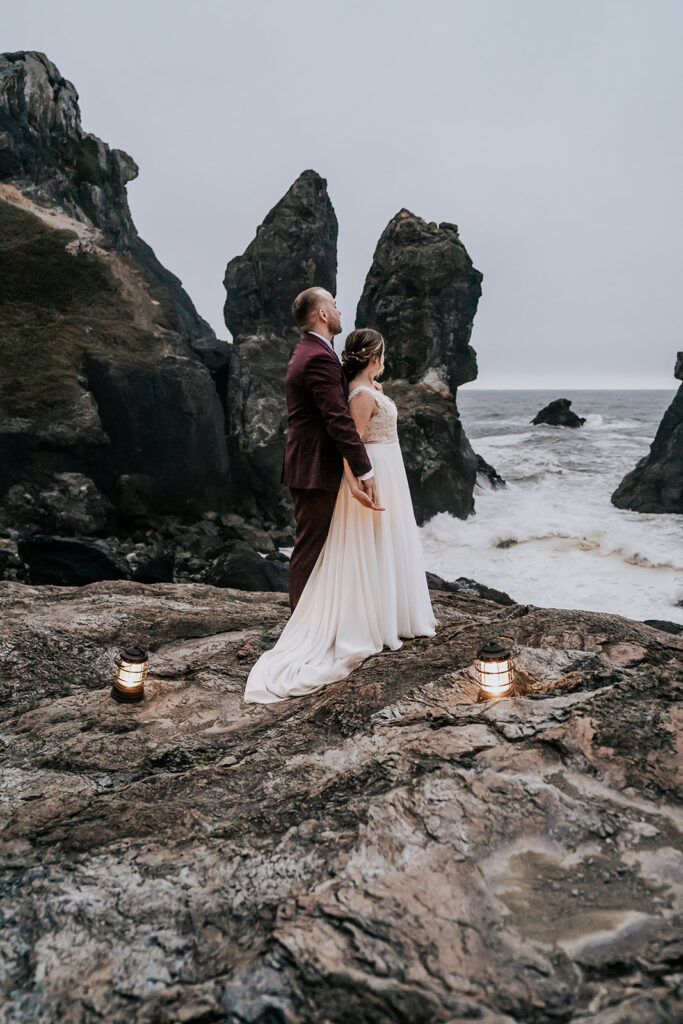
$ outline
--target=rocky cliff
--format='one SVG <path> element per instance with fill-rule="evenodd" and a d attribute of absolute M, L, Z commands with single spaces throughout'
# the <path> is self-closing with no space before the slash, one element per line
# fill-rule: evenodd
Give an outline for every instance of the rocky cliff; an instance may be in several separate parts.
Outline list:
<path fill-rule="evenodd" d="M 356 327 L 373 327 L 381 331 L 387 342 L 384 380 L 399 409 L 399 432 L 417 520 L 420 524 L 438 512 L 446 511 L 465 519 L 474 509 L 473 491 L 478 469 L 477 458 L 462 427 L 456 403 L 457 386 L 477 378 L 476 354 L 469 343 L 481 289 L 482 274 L 473 265 L 455 225 L 428 223 L 404 208 L 391 220 L 380 237 L 356 312 Z"/>
<path fill-rule="evenodd" d="M 640 460 L 634 469 L 625 476 L 611 497 L 612 503 L 618 507 L 640 512 L 683 514 L 683 383 L 663 417 L 647 456 Z M 683 352 L 678 352 L 674 373 L 675 379 L 683 381 Z"/>
<path fill-rule="evenodd" d="M 254 515 L 271 522 L 288 523 L 293 518 L 289 490 L 279 485 L 287 421 L 284 382 L 287 364 L 300 333 L 292 320 L 291 305 L 298 292 L 317 284 L 335 293 L 337 258 L 337 220 L 323 179 L 313 170 L 305 170 L 266 217 L 244 253 L 228 262 L 224 280 L 226 291 L 224 318 L 234 340 L 230 355 L 227 409 L 238 506 L 246 515 Z"/>
<path fill-rule="evenodd" d="M 348 679 L 312 697 L 265 708 L 241 703 L 246 676 L 258 653 L 272 645 L 288 616 L 287 598 L 189 586 L 107 582 L 79 588 L 30 587 L 0 582 L 0 746 L 4 818 L 0 842 L 4 966 L 0 983 L 5 1019 L 17 1024 L 194 1022 L 432 1024 L 471 1020 L 492 1024 L 669 1024 L 683 1015 L 680 992 L 681 884 L 679 813 L 682 639 L 620 616 L 510 604 L 453 594 L 433 593 L 438 635 L 371 658 Z M 515 640 L 517 677 L 513 698 L 479 704 L 470 667 L 479 644 L 498 633 Z M 109 697 L 117 648 L 138 641 L 151 650 L 146 703 L 122 707 Z"/>
<path fill-rule="evenodd" d="M 0 502 L 12 486 L 50 489 L 59 473 L 81 473 L 109 508 L 113 525 L 129 516 L 171 512 L 193 515 L 230 505 L 231 486 L 223 409 L 214 379 L 227 359 L 228 344 L 219 341 L 198 314 L 178 279 L 160 264 L 150 247 L 138 236 L 127 205 L 126 186 L 139 172 L 132 158 L 82 129 L 76 89 L 43 53 L 25 51 L 0 55 L 0 357 L 3 367 L 0 385 Z"/>

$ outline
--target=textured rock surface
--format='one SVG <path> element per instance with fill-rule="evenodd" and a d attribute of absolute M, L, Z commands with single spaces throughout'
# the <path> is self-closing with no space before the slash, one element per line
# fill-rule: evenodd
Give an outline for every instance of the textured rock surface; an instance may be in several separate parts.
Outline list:
<path fill-rule="evenodd" d="M 454 395 L 459 385 L 477 378 L 476 354 L 469 344 L 474 318 L 481 293 L 482 274 L 475 269 L 454 225 L 429 223 L 402 208 L 388 224 L 378 242 L 357 310 L 356 325 L 374 327 L 387 338 L 386 376 L 416 383 L 428 375 L 445 383 Z"/>
<path fill-rule="evenodd" d="M 552 401 L 537 413 L 535 417 L 530 422 L 535 425 L 542 424 L 575 427 L 579 427 L 585 422 L 585 418 L 580 417 L 570 409 L 571 404 L 571 400 L 564 398 L 560 398 Z"/>
<path fill-rule="evenodd" d="M 477 472 L 482 470 L 463 429 L 455 401 L 458 386 L 477 377 L 476 355 L 469 343 L 481 288 L 482 274 L 474 268 L 455 225 L 428 223 L 403 208 L 390 222 L 379 240 L 357 310 L 356 327 L 372 327 L 381 331 L 387 342 L 384 377 L 389 395 L 396 401 L 399 412 L 399 432 L 418 524 L 444 510 L 464 519 L 474 511 L 473 493 Z"/>
<path fill-rule="evenodd" d="M 625 476 L 611 497 L 612 503 L 618 507 L 641 512 L 683 514 L 683 383 L 663 417 L 647 456 L 640 460 L 634 469 Z M 683 380 L 683 353 L 678 352 L 674 373 L 676 379 Z"/>
<path fill-rule="evenodd" d="M 226 342 L 220 342 L 194 308 L 179 280 L 162 266 L 134 228 L 127 201 L 125 185 L 139 173 L 133 160 L 81 128 L 77 91 L 43 53 L 24 51 L 0 55 L 0 334 L 0 501 L 12 486 L 49 491 L 57 474 L 79 473 L 90 479 L 124 518 L 127 513 L 125 475 L 138 475 L 137 462 L 154 463 L 159 476 L 155 486 L 145 493 L 157 513 L 229 508 L 231 499 L 223 404 L 218 392 L 225 389 Z M 157 411 L 150 430 L 112 430 L 123 408 L 130 422 L 140 410 L 127 405 L 132 400 Z M 84 365 L 101 360 L 111 368 L 108 389 L 93 390 Z M 163 431 L 174 421 L 173 441 L 183 436 L 182 452 L 163 446 Z"/>
<path fill-rule="evenodd" d="M 439 633 L 371 659 L 360 670 L 317 696 L 268 708 L 241 703 L 245 677 L 260 651 L 272 645 L 287 615 L 286 597 L 246 594 L 205 587 L 109 582 L 71 590 L 0 583 L 1 746 L 4 825 L 0 840 L 4 1020 L 18 1022 L 280 1022 L 435 1022 L 645 1024 L 680 1020 L 680 815 L 676 803 L 683 639 L 614 615 L 494 604 L 476 597 L 434 593 Z M 518 697 L 479 704 L 468 669 L 478 645 L 492 634 L 511 635 L 517 643 Z M 152 649 L 146 703 L 122 708 L 108 697 L 115 651 L 136 640 Z"/>
<path fill-rule="evenodd" d="M 287 421 L 283 381 L 290 355 L 300 333 L 292 321 L 291 306 L 297 293 L 316 284 L 336 293 L 336 266 L 337 220 L 323 179 L 313 170 L 305 170 L 266 217 L 243 255 L 228 262 L 224 282 L 226 290 L 225 321 L 233 336 L 228 388 L 229 429 L 240 511 L 278 522 L 290 521 L 292 514 L 289 491 L 279 485 Z"/>

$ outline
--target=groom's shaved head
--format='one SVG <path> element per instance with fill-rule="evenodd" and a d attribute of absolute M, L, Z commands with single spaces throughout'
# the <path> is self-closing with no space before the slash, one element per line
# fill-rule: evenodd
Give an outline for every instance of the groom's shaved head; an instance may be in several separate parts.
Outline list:
<path fill-rule="evenodd" d="M 310 287 L 297 295 L 292 306 L 292 314 L 295 321 L 300 328 L 304 329 L 308 327 L 313 319 L 313 315 L 325 299 L 330 296 L 326 289 L 319 287 Z"/>

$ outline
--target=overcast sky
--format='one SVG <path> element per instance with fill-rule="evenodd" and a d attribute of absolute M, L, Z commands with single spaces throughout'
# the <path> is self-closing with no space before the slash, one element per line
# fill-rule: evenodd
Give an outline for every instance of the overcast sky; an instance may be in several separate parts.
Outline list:
<path fill-rule="evenodd" d="M 83 127 L 136 159 L 141 175 L 127 187 L 136 228 L 166 266 L 180 277 L 198 308 L 220 337 L 230 337 L 222 321 L 224 264 L 247 246 L 261 220 L 302 170 L 311 166 L 324 176 L 340 223 L 338 294 L 345 332 L 353 327 L 355 309 L 378 237 L 390 218 L 403 206 L 428 220 L 455 222 L 484 284 L 472 338 L 479 362 L 478 387 L 672 387 L 675 352 L 683 347 L 683 2 L 679 0 L 162 0 L 32 0 L 2 7 L 1 48 L 43 50 L 79 91 Z"/>

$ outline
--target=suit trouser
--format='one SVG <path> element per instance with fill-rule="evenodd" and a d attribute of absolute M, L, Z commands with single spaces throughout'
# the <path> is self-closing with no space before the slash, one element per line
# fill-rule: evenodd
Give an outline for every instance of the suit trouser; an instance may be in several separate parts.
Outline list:
<path fill-rule="evenodd" d="M 296 606 L 326 540 L 338 492 L 319 489 L 308 489 L 290 488 L 294 504 L 296 523 L 296 538 L 289 565 L 289 598 L 292 612 Z"/>

